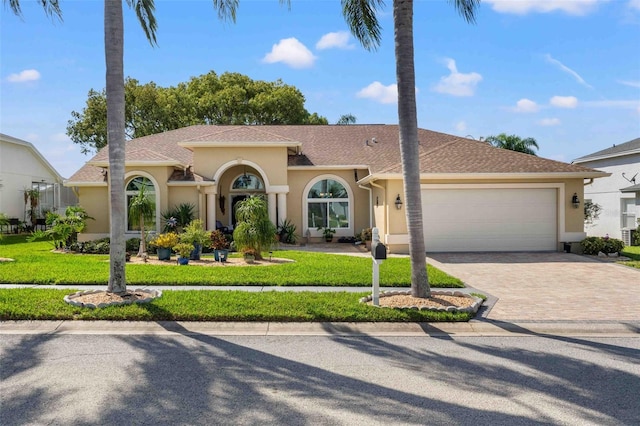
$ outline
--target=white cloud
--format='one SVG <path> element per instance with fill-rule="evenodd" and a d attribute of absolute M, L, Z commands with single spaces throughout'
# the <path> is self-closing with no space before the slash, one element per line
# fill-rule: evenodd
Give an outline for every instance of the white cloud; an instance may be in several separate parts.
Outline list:
<path fill-rule="evenodd" d="M 458 132 L 463 132 L 467 130 L 467 125 L 465 121 L 461 121 L 457 123 L 455 127 Z"/>
<path fill-rule="evenodd" d="M 36 81 L 40 79 L 41 75 L 37 70 L 33 69 L 28 69 L 22 71 L 18 73 L 10 74 L 7 78 L 8 81 L 14 83 L 18 83 L 32 81 Z"/>
<path fill-rule="evenodd" d="M 640 0 L 630 0 L 628 4 L 631 9 L 634 9 L 640 11 Z"/>
<path fill-rule="evenodd" d="M 572 109 L 576 107 L 578 103 L 578 98 L 571 96 L 554 96 L 549 101 L 550 105 L 561 108 L 567 108 Z"/>
<path fill-rule="evenodd" d="M 549 13 L 557 11 L 565 12 L 566 14 L 580 16 L 585 15 L 596 9 L 598 4 L 608 0 L 484 0 L 484 2 L 492 5 L 492 9 L 499 13 L 505 13 L 523 15 L 530 13 Z"/>
<path fill-rule="evenodd" d="M 374 100 L 380 103 L 386 104 L 397 103 L 397 84 L 390 84 L 389 86 L 385 86 L 379 82 L 375 81 L 366 87 L 360 90 L 356 95 L 357 97 L 362 98 L 366 98 Z"/>
<path fill-rule="evenodd" d="M 39 135 L 35 133 L 29 133 L 25 135 L 24 140 L 34 143 L 38 141 L 39 139 Z"/>
<path fill-rule="evenodd" d="M 620 81 L 619 79 L 618 83 L 632 87 L 636 88 L 640 88 L 640 81 Z M 640 0 L 637 1 L 640 3 Z"/>
<path fill-rule="evenodd" d="M 263 58 L 263 62 L 268 63 L 274 63 L 281 62 L 293 68 L 301 69 L 313 66 L 315 60 L 317 59 L 307 47 L 296 39 L 292 37 L 293 38 L 281 39 L 278 43 L 273 45 L 272 50 Z"/>
<path fill-rule="evenodd" d="M 345 31 L 340 31 L 338 32 L 331 32 L 324 35 L 319 40 L 316 44 L 316 49 L 320 50 L 333 48 L 344 49 L 353 49 L 355 46 L 349 43 L 350 37 L 350 33 Z"/>
<path fill-rule="evenodd" d="M 459 73 L 456 66 L 455 60 L 449 58 L 445 58 L 446 65 L 452 74 L 441 78 L 439 83 L 432 89 L 435 91 L 441 93 L 449 94 L 455 96 L 473 96 L 477 84 L 482 81 L 482 77 L 480 74 L 473 72 L 465 74 L 463 73 Z"/>
<path fill-rule="evenodd" d="M 594 88 L 588 84 L 578 73 L 573 70 L 569 68 L 559 61 L 555 59 L 548 54 L 546 54 L 545 57 L 546 61 L 555 65 L 563 71 L 571 75 L 581 84 L 591 89 Z"/>
<path fill-rule="evenodd" d="M 538 124 L 542 126 L 556 126 L 561 124 L 560 120 L 557 118 L 546 118 L 539 121 Z"/>
<path fill-rule="evenodd" d="M 533 113 L 539 111 L 539 107 L 536 102 L 533 101 L 525 98 L 518 100 L 514 109 L 515 112 L 529 113 Z"/>

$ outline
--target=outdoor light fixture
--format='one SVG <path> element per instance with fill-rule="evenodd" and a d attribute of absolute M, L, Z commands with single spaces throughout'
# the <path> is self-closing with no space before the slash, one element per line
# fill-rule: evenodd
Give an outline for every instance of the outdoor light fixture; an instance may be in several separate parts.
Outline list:
<path fill-rule="evenodd" d="M 572 197 L 571 202 L 574 208 L 578 208 L 580 204 L 580 201 L 577 195 L 577 193 L 574 193 Z"/>
<path fill-rule="evenodd" d="M 397 209 L 400 210 L 402 208 L 402 204 L 403 204 L 401 200 L 399 193 L 396 198 L 395 203 L 394 203 Z"/>

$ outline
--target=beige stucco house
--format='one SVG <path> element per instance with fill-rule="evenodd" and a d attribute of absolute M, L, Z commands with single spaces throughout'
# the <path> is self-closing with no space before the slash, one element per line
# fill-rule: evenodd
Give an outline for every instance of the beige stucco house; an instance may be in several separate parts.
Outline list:
<path fill-rule="evenodd" d="M 336 229 L 336 237 L 351 237 L 367 227 L 378 227 L 383 241 L 395 253 L 408 252 L 400 153 L 397 125 L 249 126 L 217 126 L 197 125 L 128 141 L 126 151 L 126 191 L 133 191 L 135 182 L 144 183 L 154 192 L 156 205 L 156 231 L 163 229 L 161 213 L 181 203 L 191 203 L 197 206 L 197 215 L 213 230 L 218 220 L 227 227 L 235 224 L 234 205 L 249 195 L 262 194 L 267 198 L 270 218 L 277 225 L 287 218 L 295 224 L 302 240 L 321 242 L 319 227 L 329 226 Z M 581 204 L 574 206 L 575 199 L 582 200 L 585 181 L 608 175 L 592 169 L 492 147 L 486 143 L 441 133 L 419 129 L 423 216 L 427 251 L 561 251 L 564 242 L 576 242 L 585 237 Z M 77 189 L 80 203 L 96 221 L 89 221 L 84 240 L 107 236 L 109 232 L 108 149 L 103 149 L 64 184 Z"/>

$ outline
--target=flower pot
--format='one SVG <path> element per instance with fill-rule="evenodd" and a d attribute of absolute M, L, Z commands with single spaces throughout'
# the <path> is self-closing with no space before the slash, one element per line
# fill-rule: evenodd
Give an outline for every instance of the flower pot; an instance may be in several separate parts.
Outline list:
<path fill-rule="evenodd" d="M 200 260 L 200 256 L 202 251 L 202 245 L 195 243 L 194 244 L 194 249 L 191 253 L 189 259 L 192 260 Z"/>
<path fill-rule="evenodd" d="M 158 247 L 160 248 L 157 248 L 158 259 L 161 260 L 170 260 L 171 254 L 171 249 L 169 248 L 164 248 Z"/>
<path fill-rule="evenodd" d="M 220 250 L 215 250 L 214 254 L 215 258 L 216 261 L 225 262 L 227 261 L 229 251 L 226 249 L 218 249 Z"/>
<path fill-rule="evenodd" d="M 180 265 L 188 265 L 189 261 L 189 258 L 187 257 L 178 257 L 177 259 L 177 263 Z"/>

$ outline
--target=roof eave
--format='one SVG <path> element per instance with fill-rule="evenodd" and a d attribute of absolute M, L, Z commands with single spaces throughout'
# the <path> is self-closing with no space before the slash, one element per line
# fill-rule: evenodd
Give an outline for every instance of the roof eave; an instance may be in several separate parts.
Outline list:
<path fill-rule="evenodd" d="M 490 180 L 537 179 L 584 179 L 599 178 L 611 176 L 611 173 L 601 172 L 558 172 L 536 173 L 420 173 L 420 180 L 450 180 L 454 181 L 461 180 Z M 357 182 L 360 184 L 366 184 L 378 180 L 392 180 L 403 179 L 402 173 L 373 173 Z"/>
<path fill-rule="evenodd" d="M 636 154 L 640 154 L 640 149 L 633 149 L 631 150 L 623 151 L 615 153 L 593 156 L 582 157 L 572 161 L 572 164 L 579 163 L 583 163 L 620 157 Z"/>
<path fill-rule="evenodd" d="M 185 169 L 189 167 L 189 165 L 178 161 L 173 160 L 153 161 L 125 161 L 125 167 L 146 167 L 150 166 L 167 167 L 178 167 L 182 169 Z M 109 168 L 109 161 L 99 160 L 101 161 L 90 161 L 85 164 L 97 167 Z"/>

